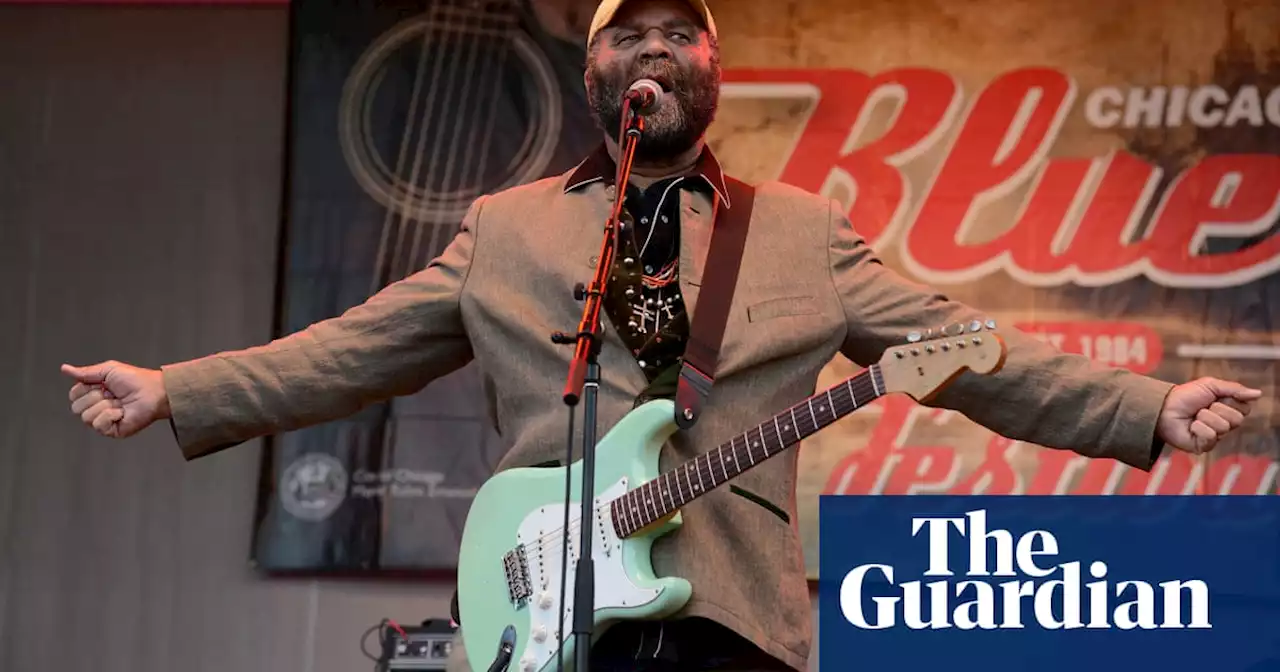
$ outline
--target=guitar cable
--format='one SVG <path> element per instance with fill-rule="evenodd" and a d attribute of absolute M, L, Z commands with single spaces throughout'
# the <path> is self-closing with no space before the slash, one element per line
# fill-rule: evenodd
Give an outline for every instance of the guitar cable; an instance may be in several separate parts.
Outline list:
<path fill-rule="evenodd" d="M 408 636 L 400 625 L 392 619 L 383 618 L 378 624 L 370 627 L 364 632 L 360 640 L 360 650 L 363 655 L 374 662 L 374 672 L 386 672 L 388 662 L 385 651 L 381 656 L 375 656 L 367 649 L 367 641 L 370 635 L 377 631 L 380 642 L 385 641 L 387 628 L 393 628 L 407 641 Z"/>
<path fill-rule="evenodd" d="M 567 640 L 564 626 L 565 620 L 569 540 L 571 533 L 569 528 L 572 491 L 572 471 L 576 406 L 569 406 L 568 411 L 568 434 L 566 444 L 565 494 L 561 560 L 562 558 L 559 610 L 559 628 L 557 634 L 559 641 L 557 648 L 558 672 L 564 672 L 564 645 Z"/>

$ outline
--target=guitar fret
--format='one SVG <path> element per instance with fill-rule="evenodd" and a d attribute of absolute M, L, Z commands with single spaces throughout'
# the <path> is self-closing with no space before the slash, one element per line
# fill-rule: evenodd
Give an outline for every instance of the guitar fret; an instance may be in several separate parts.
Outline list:
<path fill-rule="evenodd" d="M 811 416 L 813 423 L 815 432 L 819 427 L 814 410 L 812 404 L 812 399 L 807 401 L 807 406 Z"/>
<path fill-rule="evenodd" d="M 796 419 L 795 412 L 795 407 L 793 406 L 789 411 L 797 440 L 801 439 L 801 429 Z"/>
<path fill-rule="evenodd" d="M 829 387 L 826 392 L 827 399 L 830 412 L 832 417 L 831 421 L 834 422 L 837 420 L 837 415 L 835 405 L 831 395 L 831 390 Z"/>
<path fill-rule="evenodd" d="M 641 520 L 642 520 L 639 508 L 640 504 L 639 503 L 641 489 L 637 489 L 630 494 L 629 496 L 631 500 L 631 511 L 634 522 L 634 530 L 638 530 L 642 528 Z"/>
<path fill-rule="evenodd" d="M 784 446 L 785 442 L 783 439 L 781 429 L 779 428 L 777 416 L 775 414 L 773 421 L 778 438 L 780 448 Z"/>
<path fill-rule="evenodd" d="M 695 461 L 696 468 L 695 472 L 699 477 L 699 485 L 702 491 L 705 492 L 706 488 L 701 475 L 701 466 L 702 456 Z M 709 465 L 709 459 L 708 462 Z"/>
<path fill-rule="evenodd" d="M 640 494 L 641 490 L 638 488 L 628 494 L 628 507 L 630 511 L 629 518 L 632 521 L 629 526 L 633 531 L 637 531 L 643 527 L 641 514 L 639 509 L 640 505 Z"/>
<path fill-rule="evenodd" d="M 647 492 L 645 498 L 653 512 L 654 518 L 648 522 L 655 522 L 659 516 L 656 504 L 652 495 L 652 492 Z M 653 490 L 653 484 L 657 481 L 652 481 L 644 485 L 645 489 L 650 491 Z"/>
<path fill-rule="evenodd" d="M 726 482 L 729 478 L 726 465 L 723 454 L 723 444 L 718 449 L 721 464 Z"/>
<path fill-rule="evenodd" d="M 633 491 L 628 497 L 628 501 L 625 508 L 629 509 L 626 515 L 629 522 L 627 526 L 630 534 L 642 528 L 640 521 L 638 509 L 636 502 L 635 492 Z"/>
<path fill-rule="evenodd" d="M 732 441 L 731 442 L 731 452 L 734 458 L 735 466 L 736 470 L 735 474 L 743 472 L 742 471 L 739 461 L 737 450 Z M 748 447 L 748 453 L 750 450 L 749 445 Z"/>
<path fill-rule="evenodd" d="M 695 492 L 695 490 L 691 480 L 689 476 L 689 470 L 687 465 L 683 468 L 684 474 L 686 477 L 686 481 L 689 487 L 690 497 L 690 501 L 692 500 Z"/>

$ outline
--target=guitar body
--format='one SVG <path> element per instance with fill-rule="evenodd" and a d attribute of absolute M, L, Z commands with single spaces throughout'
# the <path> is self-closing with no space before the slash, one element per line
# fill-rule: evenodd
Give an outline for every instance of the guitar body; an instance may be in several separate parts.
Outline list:
<path fill-rule="evenodd" d="M 558 669 L 557 645 L 564 639 L 564 670 L 573 669 L 575 642 L 572 635 L 575 570 L 580 542 L 580 512 L 582 462 L 578 461 L 566 468 L 516 468 L 496 474 L 477 493 L 469 511 L 461 543 L 458 571 L 458 607 L 464 646 L 473 671 L 487 670 L 497 654 L 508 625 L 514 627 L 515 639 L 509 670 L 541 672 Z M 622 540 L 615 532 L 607 504 L 635 487 L 659 476 L 659 449 L 675 430 L 673 402 L 655 399 L 631 411 L 597 442 L 595 490 L 597 514 L 592 522 L 592 557 L 595 573 L 593 633 L 597 638 L 617 621 L 659 619 L 678 611 L 691 598 L 691 586 L 685 579 L 655 577 L 649 556 L 653 541 L 681 525 L 679 513 Z M 567 585 L 565 591 L 564 637 L 559 637 L 566 469 L 572 477 Z"/>

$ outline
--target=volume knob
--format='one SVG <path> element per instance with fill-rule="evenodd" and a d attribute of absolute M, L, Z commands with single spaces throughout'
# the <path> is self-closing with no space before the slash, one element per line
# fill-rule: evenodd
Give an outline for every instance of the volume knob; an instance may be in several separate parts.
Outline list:
<path fill-rule="evenodd" d="M 546 625 L 538 625 L 533 632 L 533 639 L 538 642 L 543 642 L 547 639 L 548 633 Z"/>
<path fill-rule="evenodd" d="M 553 604 L 553 599 L 552 594 L 548 591 L 541 591 L 538 600 L 538 604 L 541 609 L 550 609 Z"/>

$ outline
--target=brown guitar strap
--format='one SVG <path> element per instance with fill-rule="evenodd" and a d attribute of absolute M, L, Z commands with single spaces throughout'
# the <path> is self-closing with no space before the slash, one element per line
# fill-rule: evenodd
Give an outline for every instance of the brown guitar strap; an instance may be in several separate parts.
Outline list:
<path fill-rule="evenodd" d="M 679 377 L 675 400 L 675 421 L 682 430 L 692 427 L 700 416 L 703 404 L 713 384 L 721 345 L 739 273 L 740 264 L 749 228 L 755 192 L 752 186 L 725 175 L 729 208 L 716 199 L 714 224 L 703 276 L 704 280 L 691 319 L 689 336 Z"/>

